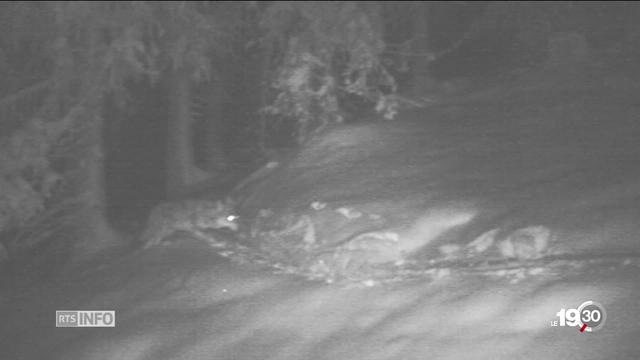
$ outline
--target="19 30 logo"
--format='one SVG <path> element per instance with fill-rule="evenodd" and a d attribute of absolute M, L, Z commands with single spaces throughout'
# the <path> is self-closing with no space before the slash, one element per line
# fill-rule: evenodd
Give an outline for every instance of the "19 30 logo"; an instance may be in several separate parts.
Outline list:
<path fill-rule="evenodd" d="M 560 310 L 556 315 L 559 319 L 551 322 L 551 326 L 556 326 L 565 327 L 563 326 L 579 327 L 580 332 L 594 332 L 602 329 L 606 321 L 606 309 L 599 303 L 591 300 L 583 302 L 578 308 L 572 308 L 568 309 L 562 308 Z"/>

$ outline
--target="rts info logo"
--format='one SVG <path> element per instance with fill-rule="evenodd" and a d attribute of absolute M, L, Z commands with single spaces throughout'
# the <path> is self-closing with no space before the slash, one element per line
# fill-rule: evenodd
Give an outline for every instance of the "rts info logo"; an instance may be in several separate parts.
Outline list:
<path fill-rule="evenodd" d="M 115 311 L 96 310 L 90 311 L 71 311 L 68 310 L 64 311 L 56 311 L 56 327 L 115 327 Z"/>

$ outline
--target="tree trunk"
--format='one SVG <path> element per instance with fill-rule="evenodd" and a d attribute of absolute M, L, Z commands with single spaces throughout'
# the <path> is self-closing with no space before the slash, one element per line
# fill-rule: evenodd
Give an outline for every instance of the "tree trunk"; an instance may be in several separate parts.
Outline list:
<path fill-rule="evenodd" d="M 227 159 L 224 152 L 222 133 L 224 126 L 227 123 L 226 116 L 230 115 L 226 113 L 224 105 L 225 91 L 223 87 L 224 82 L 218 77 L 214 77 L 215 80 L 202 84 L 195 95 L 192 88 L 192 101 L 196 96 L 198 100 L 193 102 L 194 107 L 192 113 L 192 120 L 196 129 L 196 137 L 199 141 L 195 142 L 195 150 L 199 156 L 196 156 L 196 166 L 214 176 L 223 175 L 227 170 Z"/>
<path fill-rule="evenodd" d="M 172 198 L 179 196 L 190 185 L 195 184 L 208 178 L 208 174 L 196 167 L 193 140 L 193 123 L 191 115 L 190 82 L 186 71 L 178 70 L 173 70 L 170 76 L 169 85 L 168 134 L 167 139 L 168 143 L 167 152 L 167 197 Z"/>
<path fill-rule="evenodd" d="M 417 94 L 423 94 L 428 91 L 433 84 L 429 72 L 429 59 L 426 55 L 429 51 L 429 37 L 428 30 L 429 8 L 429 4 L 424 2 L 417 2 L 412 5 L 416 11 L 411 15 L 413 35 L 415 40 L 412 44 L 411 53 L 420 54 L 423 56 L 416 56 L 411 67 L 412 77 L 412 93 Z"/>
<path fill-rule="evenodd" d="M 100 106 L 77 106 L 70 116 L 74 116 L 82 129 L 80 136 L 81 141 L 80 148 L 83 155 L 79 163 L 80 171 L 76 184 L 81 203 L 81 207 L 78 212 L 78 229 L 79 240 L 76 244 L 72 262 L 85 258 L 107 248 L 115 247 L 122 244 L 118 242 L 119 238 L 115 233 L 108 222 L 106 214 L 106 203 L 104 163 L 103 120 Z"/>

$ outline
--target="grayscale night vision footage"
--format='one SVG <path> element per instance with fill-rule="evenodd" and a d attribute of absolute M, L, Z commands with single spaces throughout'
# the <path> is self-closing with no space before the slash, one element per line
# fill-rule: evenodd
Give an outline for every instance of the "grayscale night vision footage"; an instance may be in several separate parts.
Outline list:
<path fill-rule="evenodd" d="M 633 2 L 372 1 L 364 2 L 206 1 L 38 2 L 0 2 L 0 358 L 21 360 L 186 359 L 252 360 L 541 359 L 640 359 L 640 28 L 640 4 Z"/>

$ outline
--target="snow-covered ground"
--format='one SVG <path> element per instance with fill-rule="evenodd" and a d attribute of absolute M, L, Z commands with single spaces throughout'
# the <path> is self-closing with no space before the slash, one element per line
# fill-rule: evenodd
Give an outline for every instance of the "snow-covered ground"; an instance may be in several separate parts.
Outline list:
<path fill-rule="evenodd" d="M 111 264 L 34 289 L 16 289 L 2 300 L 0 348 L 8 359 L 460 359 L 637 358 L 640 354 L 639 254 L 640 250 L 640 144 L 640 90 L 632 81 L 600 75 L 559 78 L 549 77 L 518 83 L 404 112 L 397 121 L 338 126 L 311 140 L 297 156 L 276 168 L 270 175 L 241 189 L 239 207 L 243 229 L 236 240 L 226 239 L 221 243 L 238 241 L 267 259 L 261 262 L 228 244 L 225 252 L 200 243 L 182 243 L 135 252 Z M 578 327 L 551 327 L 561 309 L 576 308 L 589 299 L 606 307 L 607 319 L 601 331 L 581 333 Z M 116 329 L 67 329 L 54 327 L 54 310 L 116 310 Z"/>

